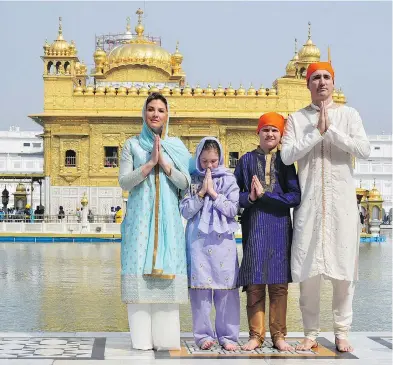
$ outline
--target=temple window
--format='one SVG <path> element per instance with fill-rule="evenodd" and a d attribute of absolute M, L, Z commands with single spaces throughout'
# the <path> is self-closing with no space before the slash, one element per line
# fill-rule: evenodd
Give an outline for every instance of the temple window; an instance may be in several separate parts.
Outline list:
<path fill-rule="evenodd" d="M 61 72 L 61 67 L 62 65 L 60 61 L 59 60 L 56 64 L 56 74 L 60 74 Z"/>
<path fill-rule="evenodd" d="M 65 156 L 65 166 L 68 167 L 75 167 L 76 165 L 76 152 L 72 150 L 67 150 Z"/>
<path fill-rule="evenodd" d="M 104 161 L 104 167 L 118 167 L 118 147 L 104 147 L 104 154 L 105 152 Z"/>
<path fill-rule="evenodd" d="M 53 70 L 52 71 L 53 63 L 51 60 L 49 63 L 48 61 L 47 68 L 47 74 L 51 74 Z"/>
<path fill-rule="evenodd" d="M 229 152 L 229 168 L 235 168 L 238 162 L 239 158 L 239 153 L 237 152 Z"/>

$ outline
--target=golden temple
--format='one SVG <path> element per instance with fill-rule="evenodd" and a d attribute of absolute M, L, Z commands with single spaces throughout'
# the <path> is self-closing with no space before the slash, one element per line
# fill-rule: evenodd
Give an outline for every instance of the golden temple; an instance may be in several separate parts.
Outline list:
<path fill-rule="evenodd" d="M 210 84 L 203 88 L 199 85 L 191 86 L 186 83 L 186 75 L 182 68 L 183 57 L 177 43 L 174 54 L 161 47 L 161 39 L 146 36 L 142 19 L 143 11 L 139 9 L 136 13 L 138 17 L 135 33 L 131 32 L 130 21 L 127 17 L 126 32 L 116 39 L 109 36 L 98 37 L 94 57 L 95 66 L 89 75 L 86 65 L 78 59 L 75 41 L 68 42 L 64 39 L 61 18 L 60 19 L 57 39 L 51 44 L 46 41 L 43 47 L 44 112 L 29 116 L 44 128 L 44 172 L 49 181 L 51 187 L 96 187 L 118 187 L 118 159 L 124 142 L 130 137 L 140 132 L 142 123 L 141 114 L 143 103 L 149 93 L 159 91 L 168 98 L 170 109 L 170 134 L 180 137 L 192 153 L 202 137 L 209 135 L 218 137 L 222 143 L 225 151 L 225 163 L 232 168 L 240 156 L 256 147 L 258 141 L 255 131 L 257 120 L 263 112 L 276 111 L 285 117 L 310 103 L 310 95 L 306 86 L 305 72 L 309 64 L 320 60 L 320 51 L 311 39 L 311 26 L 309 22 L 308 39 L 298 52 L 295 39 L 295 53 L 286 66 L 284 75 L 276 79 L 271 87 L 255 89 L 252 85 L 246 90 L 242 85 L 236 90 L 232 86 L 212 88 Z M 333 96 L 335 103 L 346 103 L 343 92 L 335 90 Z"/>

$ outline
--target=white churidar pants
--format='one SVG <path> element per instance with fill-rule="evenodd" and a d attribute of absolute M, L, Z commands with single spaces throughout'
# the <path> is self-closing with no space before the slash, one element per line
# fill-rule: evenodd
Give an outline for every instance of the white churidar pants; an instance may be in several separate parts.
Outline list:
<path fill-rule="evenodd" d="M 322 275 L 316 275 L 300 283 L 300 297 L 299 302 L 302 315 L 305 338 L 306 337 L 314 341 L 318 336 L 320 331 L 319 317 L 320 313 L 320 295 L 321 283 L 323 279 L 330 280 L 332 284 L 333 292 L 332 306 L 334 335 L 339 339 L 347 339 L 352 322 L 353 312 L 352 307 L 355 285 L 353 281 L 338 280 Z"/>
<path fill-rule="evenodd" d="M 145 350 L 154 349 L 159 351 L 168 350 L 180 350 L 180 329 L 179 308 L 179 304 L 127 304 L 129 325 L 131 337 L 131 346 L 135 349 Z"/>

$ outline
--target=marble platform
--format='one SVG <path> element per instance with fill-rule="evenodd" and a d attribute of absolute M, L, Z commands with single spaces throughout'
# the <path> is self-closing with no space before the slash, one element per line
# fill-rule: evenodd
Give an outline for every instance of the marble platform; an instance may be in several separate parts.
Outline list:
<path fill-rule="evenodd" d="M 154 364 L 161 365 L 184 364 L 192 365 L 196 364 L 231 365 L 256 364 L 260 365 L 269 364 L 275 365 L 308 364 L 312 365 L 327 364 L 341 365 L 346 364 L 361 365 L 392 365 L 392 332 L 355 332 L 350 335 L 351 342 L 355 349 L 353 353 L 340 353 L 335 349 L 333 333 L 322 333 L 318 340 L 319 347 L 311 351 L 299 352 L 301 351 L 281 352 L 273 348 L 270 340 L 265 341 L 264 346 L 254 351 L 225 351 L 218 345 L 209 350 L 203 351 L 196 347 L 190 333 L 182 333 L 182 351 L 144 351 L 132 350 L 129 334 L 122 332 L 101 332 L 97 333 L 75 332 L 67 333 L 51 332 L 18 333 L 8 332 L 0 332 L 0 365 L 64 365 L 68 364 L 73 365 L 81 364 L 124 365 L 139 364 L 143 365 Z M 301 339 L 302 333 L 289 333 L 287 339 L 291 344 L 296 345 Z M 240 343 L 247 341 L 247 333 L 241 333 Z"/>

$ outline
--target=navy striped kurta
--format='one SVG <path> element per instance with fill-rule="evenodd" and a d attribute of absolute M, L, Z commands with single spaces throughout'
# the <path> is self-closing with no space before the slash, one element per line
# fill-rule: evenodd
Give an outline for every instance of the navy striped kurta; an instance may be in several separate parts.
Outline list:
<path fill-rule="evenodd" d="M 270 184 L 266 184 L 265 176 L 266 164 L 266 156 L 261 150 L 257 149 L 242 156 L 237 165 L 234 173 L 240 188 L 240 205 L 244 210 L 242 216 L 242 230 L 243 258 L 237 282 L 238 286 L 247 286 L 253 284 L 279 284 L 291 282 L 290 258 L 292 238 L 292 226 L 290 214 L 290 208 L 300 204 L 301 194 L 298 179 L 294 165 L 285 166 L 281 160 L 280 152 L 273 152 L 271 157 L 270 178 Z M 265 194 L 252 205 L 248 200 L 253 175 L 257 176 L 264 188 Z"/>

